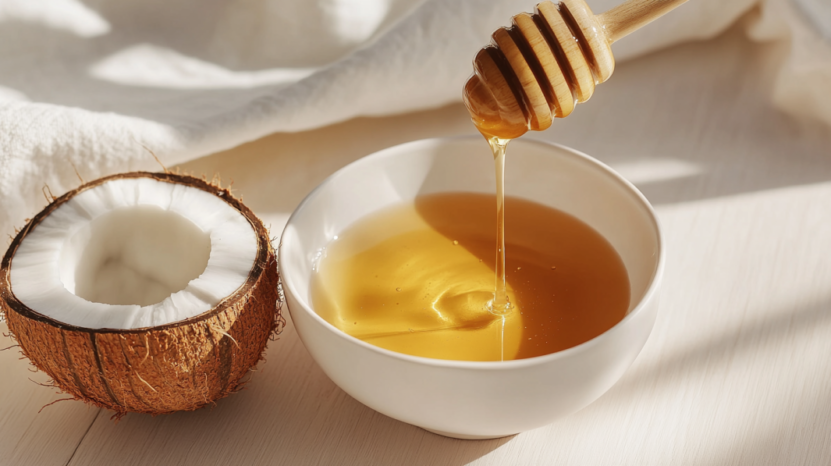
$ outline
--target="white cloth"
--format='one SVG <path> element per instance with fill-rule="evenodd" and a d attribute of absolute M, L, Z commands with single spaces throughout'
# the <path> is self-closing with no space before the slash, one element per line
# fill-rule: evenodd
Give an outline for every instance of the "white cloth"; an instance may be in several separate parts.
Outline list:
<path fill-rule="evenodd" d="M 384 115 L 434 107 L 460 100 L 462 86 L 471 73 L 471 59 L 498 26 L 506 25 L 513 14 L 532 10 L 536 1 L 514 0 L 7 0 L 0 0 L 0 233 L 9 233 L 45 205 L 41 190 L 47 183 L 56 196 L 80 184 L 74 170 L 88 180 L 120 171 L 159 169 L 142 145 L 151 148 L 165 164 L 171 165 L 244 143 L 273 132 L 310 129 L 361 115 Z M 756 40 L 781 42 L 783 53 L 771 96 L 783 109 L 831 123 L 831 45 L 820 36 L 831 29 L 827 0 L 796 0 L 808 16 L 787 0 L 693 0 L 613 46 L 618 62 L 678 42 L 713 37 L 744 16 L 750 36 Z M 596 14 L 606 10 L 621 0 L 588 0 Z"/>

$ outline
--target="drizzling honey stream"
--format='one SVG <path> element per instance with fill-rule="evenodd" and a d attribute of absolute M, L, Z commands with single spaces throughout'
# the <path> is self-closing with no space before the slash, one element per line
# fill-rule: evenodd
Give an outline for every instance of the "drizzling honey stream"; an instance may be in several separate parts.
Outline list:
<path fill-rule="evenodd" d="M 572 112 L 576 103 L 586 101 L 591 97 L 596 82 L 601 82 L 611 75 L 614 63 L 607 41 L 594 41 L 590 46 L 582 27 L 590 27 L 593 16 L 584 2 L 566 0 L 557 5 L 549 1 L 538 4 L 534 14 L 523 13 L 515 16 L 510 27 L 498 29 L 492 36 L 492 43 L 478 52 L 474 62 L 474 74 L 464 87 L 464 101 L 477 128 L 488 141 L 494 156 L 496 183 L 497 215 L 495 289 L 491 311 L 498 315 L 509 313 L 511 306 L 506 293 L 504 222 L 504 176 L 506 149 L 510 140 L 520 136 L 528 130 L 544 130 L 550 126 L 554 117 L 566 117 Z"/>
<path fill-rule="evenodd" d="M 583 0 L 562 0 L 557 4 L 547 0 L 537 5 L 533 14 L 523 12 L 513 17 L 511 26 L 494 31 L 490 44 L 479 51 L 474 60 L 474 74 L 464 86 L 463 98 L 474 124 L 487 140 L 492 150 L 495 162 L 497 211 L 496 282 L 492 311 L 499 316 L 506 313 L 512 308 L 506 295 L 504 223 L 504 177 L 506 150 L 509 142 L 530 130 L 541 131 L 550 127 L 554 118 L 563 118 L 571 114 L 577 103 L 586 102 L 592 95 L 596 85 L 607 80 L 614 72 L 614 58 L 610 46 L 615 41 L 680 5 L 687 0 L 631 0 L 596 17 Z"/>

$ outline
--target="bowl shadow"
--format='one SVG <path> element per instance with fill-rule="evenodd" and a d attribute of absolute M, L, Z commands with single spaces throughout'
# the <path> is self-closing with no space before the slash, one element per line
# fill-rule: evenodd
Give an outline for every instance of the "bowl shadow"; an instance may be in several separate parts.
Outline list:
<path fill-rule="evenodd" d="M 220 401 L 212 408 L 155 417 L 130 413 L 116 425 L 109 418 L 109 411 L 100 410 L 69 464 L 268 464 L 368 464 L 457 465 L 467 464 L 510 442 L 514 437 L 473 441 L 447 438 L 387 417 L 359 403 L 336 386 L 320 369 L 302 344 L 290 323 L 277 342 L 271 344 L 266 354 L 267 364 L 262 364 L 247 377 L 251 382 L 241 392 Z M 292 431 L 292 436 L 280 435 Z"/>

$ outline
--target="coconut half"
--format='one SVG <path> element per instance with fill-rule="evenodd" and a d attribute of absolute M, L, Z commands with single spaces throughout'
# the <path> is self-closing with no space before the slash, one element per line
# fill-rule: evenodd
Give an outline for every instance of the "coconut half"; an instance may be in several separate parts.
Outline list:
<path fill-rule="evenodd" d="M 57 386 L 75 398 L 117 411 L 158 414 L 199 408 L 238 390 L 243 375 L 258 362 L 272 332 L 282 323 L 278 302 L 276 258 L 266 230 L 258 218 L 226 189 L 191 176 L 139 172 L 112 176 L 87 183 L 55 200 L 26 225 L 13 240 L 0 266 L 0 302 L 10 329 L 25 355 L 39 368 L 51 376 Z"/>

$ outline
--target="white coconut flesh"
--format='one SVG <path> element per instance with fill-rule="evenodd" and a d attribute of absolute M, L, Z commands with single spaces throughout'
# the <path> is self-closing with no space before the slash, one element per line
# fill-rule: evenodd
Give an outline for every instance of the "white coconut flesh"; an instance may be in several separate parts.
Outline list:
<path fill-rule="evenodd" d="M 219 197 L 194 187 L 146 178 L 119 178 L 83 191 L 61 205 L 25 236 L 13 258 L 10 271 L 11 289 L 18 300 L 33 310 L 54 320 L 74 326 L 95 329 L 139 329 L 175 323 L 207 312 L 246 283 L 257 256 L 257 236 L 248 219 Z"/>

